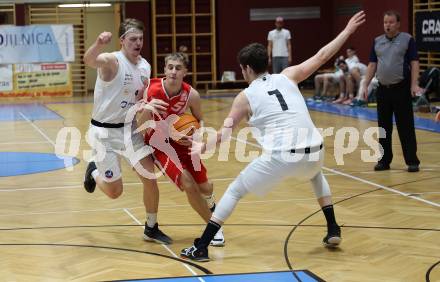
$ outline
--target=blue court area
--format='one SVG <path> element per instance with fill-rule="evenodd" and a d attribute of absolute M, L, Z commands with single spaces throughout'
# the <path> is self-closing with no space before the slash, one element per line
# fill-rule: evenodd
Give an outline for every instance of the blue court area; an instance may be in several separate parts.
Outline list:
<path fill-rule="evenodd" d="M 34 103 L 28 103 L 24 104 L 8 104 L 0 105 L 0 121 L 15 121 L 26 120 L 26 119 L 34 121 L 35 120 L 55 120 L 62 119 L 62 117 L 42 104 Z"/>
<path fill-rule="evenodd" d="M 137 281 L 160 282 L 240 282 L 244 281 L 249 282 L 290 282 L 294 281 L 311 282 L 324 281 L 307 270 L 298 270 L 293 272 L 289 271 L 275 272 L 249 273 L 243 274 L 232 274 L 214 275 L 198 276 L 186 277 L 164 278 L 150 279 L 128 280 L 123 281 Z"/>
<path fill-rule="evenodd" d="M 311 110 L 329 113 L 361 119 L 373 121 L 377 121 L 377 113 L 376 108 L 354 107 L 343 105 L 334 104 L 328 103 L 317 103 L 309 98 L 306 102 L 309 109 Z M 415 125 L 416 129 L 431 131 L 440 133 L 440 123 L 436 123 L 433 118 L 429 119 L 425 118 L 415 117 Z"/>
<path fill-rule="evenodd" d="M 21 175 L 38 173 L 62 169 L 66 167 L 70 167 L 76 165 L 80 161 L 76 158 L 67 156 L 60 158 L 54 154 L 46 153 L 20 152 L 0 152 L 0 177 L 13 176 Z"/>

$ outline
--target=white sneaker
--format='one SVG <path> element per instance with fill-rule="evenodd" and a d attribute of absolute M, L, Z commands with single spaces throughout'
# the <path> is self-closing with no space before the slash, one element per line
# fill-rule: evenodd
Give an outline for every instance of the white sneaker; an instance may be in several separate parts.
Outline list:
<path fill-rule="evenodd" d="M 213 239 L 210 243 L 211 246 L 217 247 L 221 247 L 225 245 L 225 241 L 223 232 L 223 228 L 221 228 L 216 234 Z"/>

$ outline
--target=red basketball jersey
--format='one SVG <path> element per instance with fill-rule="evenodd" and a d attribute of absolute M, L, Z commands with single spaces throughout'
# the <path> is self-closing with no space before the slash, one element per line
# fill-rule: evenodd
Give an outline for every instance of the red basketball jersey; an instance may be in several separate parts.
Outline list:
<path fill-rule="evenodd" d="M 180 92 L 176 95 L 172 97 L 169 96 L 164 87 L 164 78 L 154 78 L 150 79 L 150 83 L 148 87 L 147 94 L 147 100 L 148 102 L 154 99 L 161 99 L 169 104 L 167 110 L 166 114 L 161 114 L 162 119 L 166 119 L 168 116 L 173 114 L 180 115 L 184 113 L 186 109 L 188 103 L 191 86 L 183 81 Z M 159 117 L 155 116 L 155 120 Z"/>

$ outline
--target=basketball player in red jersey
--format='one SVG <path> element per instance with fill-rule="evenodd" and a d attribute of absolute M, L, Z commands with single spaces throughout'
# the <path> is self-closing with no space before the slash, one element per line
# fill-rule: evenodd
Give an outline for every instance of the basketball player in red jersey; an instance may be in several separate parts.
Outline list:
<path fill-rule="evenodd" d="M 199 158 L 195 168 L 190 153 L 191 140 L 184 137 L 175 142 L 168 134 L 162 136 L 161 143 L 156 139 L 159 134 L 154 134 L 154 130 L 145 134 L 145 142 L 154 148 L 153 156 L 156 164 L 177 186 L 180 190 L 185 191 L 189 202 L 193 209 L 207 222 L 211 218 L 215 205 L 213 195 L 213 185 L 208 181 L 206 169 Z M 144 93 L 144 102 L 155 110 L 147 112 L 147 119 L 154 119 L 156 126 L 155 132 L 161 127 L 163 131 L 167 131 L 172 124 L 171 118 L 184 113 L 189 108 L 192 114 L 203 126 L 200 96 L 198 92 L 183 80 L 187 72 L 188 60 L 187 56 L 182 53 L 172 53 L 165 58 L 165 77 L 151 79 L 148 87 Z M 211 246 L 223 246 L 225 241 L 222 230 L 219 231 L 211 242 Z"/>

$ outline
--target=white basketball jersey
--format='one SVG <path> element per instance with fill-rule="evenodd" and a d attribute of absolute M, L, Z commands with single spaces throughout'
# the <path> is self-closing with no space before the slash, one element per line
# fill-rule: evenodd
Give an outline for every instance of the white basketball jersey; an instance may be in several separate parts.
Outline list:
<path fill-rule="evenodd" d="M 144 82 L 150 78 L 151 70 L 151 66 L 145 59 L 141 58 L 137 64 L 135 65 L 130 62 L 121 51 L 113 52 L 118 61 L 118 70 L 116 75 L 112 81 L 107 82 L 102 80 L 98 75 L 95 86 L 94 93 L 94 104 L 92 118 L 97 121 L 103 123 L 124 123 L 127 112 L 136 102 L 142 98 L 144 89 L 145 89 Z"/>
<path fill-rule="evenodd" d="M 288 79 L 285 75 L 279 74 L 265 74 L 252 82 L 244 91 L 249 102 L 252 113 L 248 123 L 253 127 L 253 133 L 254 137 L 265 150 L 276 151 L 281 151 L 293 149 L 299 149 L 318 146 L 323 143 L 323 139 L 319 132 L 316 128 L 312 121 L 303 97 L 295 83 Z"/>

